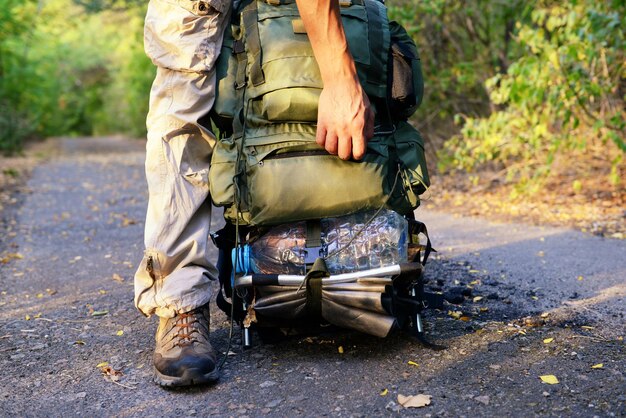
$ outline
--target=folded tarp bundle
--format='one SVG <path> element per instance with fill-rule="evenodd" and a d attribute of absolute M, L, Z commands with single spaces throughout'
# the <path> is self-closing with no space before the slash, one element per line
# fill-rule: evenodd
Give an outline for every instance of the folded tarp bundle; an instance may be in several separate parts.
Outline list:
<path fill-rule="evenodd" d="M 422 290 L 422 265 L 418 263 L 410 263 L 351 273 L 335 275 L 328 274 L 323 259 L 318 259 L 306 276 L 290 275 L 249 275 L 235 279 L 235 288 L 239 289 L 253 287 L 254 297 L 247 310 L 247 323 L 258 322 L 261 326 L 264 320 L 276 324 L 281 322 L 291 322 L 322 319 L 329 323 L 340 327 L 352 329 L 379 337 L 386 337 L 392 329 L 403 326 L 409 316 L 416 315 L 427 303 L 423 300 L 426 294 Z"/>

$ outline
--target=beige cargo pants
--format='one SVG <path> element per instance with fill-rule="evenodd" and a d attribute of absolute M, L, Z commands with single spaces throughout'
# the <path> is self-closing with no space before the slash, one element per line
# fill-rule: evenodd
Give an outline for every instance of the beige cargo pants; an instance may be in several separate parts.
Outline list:
<path fill-rule="evenodd" d="M 208 302 L 211 296 L 210 283 L 217 275 L 217 271 L 207 256 L 211 209 L 208 184 L 208 172 L 215 136 L 198 122 L 208 113 L 214 103 L 216 78 L 214 65 L 221 47 L 224 30 L 229 21 L 231 9 L 231 0 L 150 0 L 145 22 L 144 40 L 146 53 L 157 67 L 156 77 L 152 86 L 147 124 L 148 129 L 145 168 L 148 185 L 149 199 L 145 227 L 145 254 L 135 276 L 135 305 L 145 315 L 156 314 L 163 317 L 171 317 L 175 314 L 189 311 Z"/>

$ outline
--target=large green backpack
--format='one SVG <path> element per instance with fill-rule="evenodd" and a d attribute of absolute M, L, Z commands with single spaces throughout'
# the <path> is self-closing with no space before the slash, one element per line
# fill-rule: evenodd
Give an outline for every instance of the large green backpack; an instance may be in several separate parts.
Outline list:
<path fill-rule="evenodd" d="M 351 54 L 354 58 L 361 83 L 375 110 L 376 116 L 375 136 L 369 141 L 365 157 L 360 161 L 344 161 L 328 153 L 315 143 L 317 107 L 322 85 L 319 69 L 294 0 L 248 0 L 239 5 L 238 18 L 226 33 L 223 48 L 217 63 L 218 93 L 211 117 L 221 132 L 211 161 L 210 180 L 211 197 L 215 205 L 225 207 L 226 220 L 253 225 L 270 225 L 294 221 L 338 216 L 386 206 L 404 215 L 420 205 L 418 196 L 429 186 L 421 135 L 405 120 L 420 104 L 423 91 L 421 69 L 415 45 L 400 25 L 387 19 L 386 7 L 377 0 L 341 1 L 341 15 Z"/>

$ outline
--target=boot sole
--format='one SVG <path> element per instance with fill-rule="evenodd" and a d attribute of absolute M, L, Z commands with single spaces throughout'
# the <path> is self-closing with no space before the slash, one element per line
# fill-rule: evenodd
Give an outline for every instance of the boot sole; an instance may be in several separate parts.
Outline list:
<path fill-rule="evenodd" d="M 206 384 L 214 383 L 218 381 L 220 376 L 219 371 L 217 368 L 211 372 L 204 374 L 197 369 L 189 369 L 184 372 L 183 376 L 179 377 L 165 375 L 161 373 L 155 368 L 154 369 L 155 374 L 154 379 L 155 383 L 165 387 L 171 387 L 188 386 Z"/>

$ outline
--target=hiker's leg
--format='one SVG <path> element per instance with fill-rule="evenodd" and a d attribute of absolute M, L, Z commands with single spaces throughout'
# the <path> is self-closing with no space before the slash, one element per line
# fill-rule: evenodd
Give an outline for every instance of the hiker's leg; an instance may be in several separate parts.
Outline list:
<path fill-rule="evenodd" d="M 207 303 L 210 297 L 210 280 L 216 277 L 216 269 L 207 257 L 208 237 L 210 218 L 210 201 L 208 197 L 208 173 L 211 153 L 216 138 L 198 122 L 213 106 L 215 95 L 215 61 L 220 51 L 224 30 L 229 18 L 230 0 L 193 1 L 189 0 L 151 0 L 145 22 L 145 51 L 157 67 L 157 73 L 150 95 L 150 109 L 147 121 L 148 132 L 146 164 L 149 198 L 145 229 L 145 255 L 135 275 L 135 304 L 146 316 L 155 313 L 162 317 L 171 317 L 178 313 L 188 312 Z"/>

